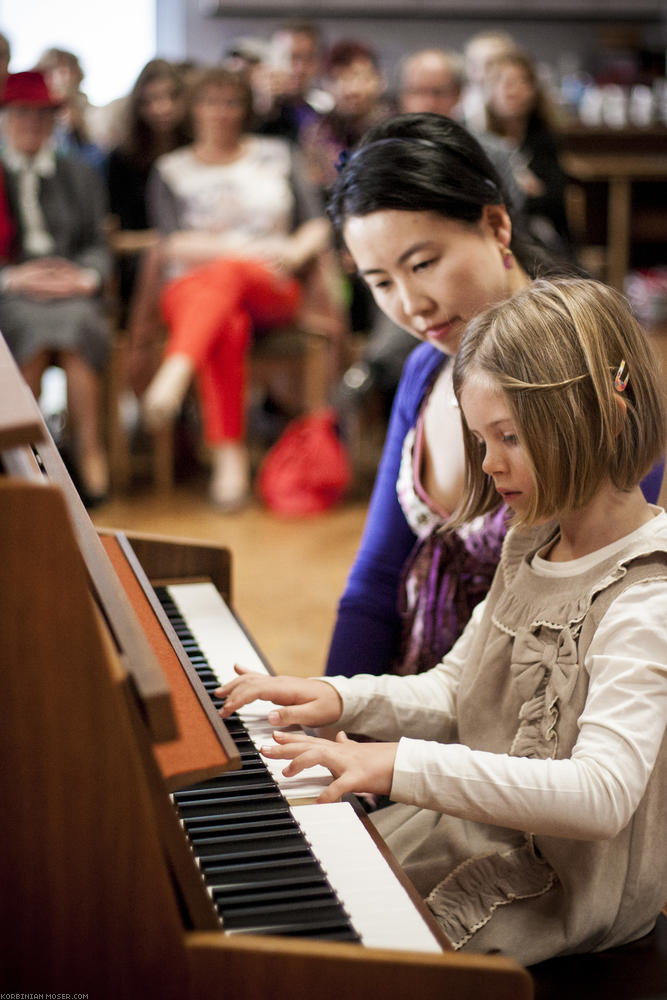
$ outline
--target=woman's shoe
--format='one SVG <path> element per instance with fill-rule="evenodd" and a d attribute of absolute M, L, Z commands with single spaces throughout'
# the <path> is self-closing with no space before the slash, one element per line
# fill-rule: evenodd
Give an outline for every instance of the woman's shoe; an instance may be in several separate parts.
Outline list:
<path fill-rule="evenodd" d="M 209 497 L 212 504 L 222 511 L 231 513 L 239 510 L 247 504 L 250 498 L 249 458 L 245 446 L 237 442 L 226 442 L 213 448 L 212 457 L 213 470 L 209 490 Z"/>
<path fill-rule="evenodd" d="M 174 421 L 180 411 L 194 373 L 192 362 L 187 356 L 180 354 L 170 356 L 163 362 L 144 393 L 141 403 L 142 413 L 147 427 L 153 431 L 160 430 Z"/>

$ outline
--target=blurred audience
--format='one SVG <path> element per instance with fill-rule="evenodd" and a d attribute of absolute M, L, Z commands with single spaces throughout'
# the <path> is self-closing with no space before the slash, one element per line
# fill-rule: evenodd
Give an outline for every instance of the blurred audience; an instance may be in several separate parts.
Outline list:
<path fill-rule="evenodd" d="M 56 147 L 60 152 L 77 157 L 96 168 L 101 167 L 105 158 L 105 151 L 96 144 L 91 135 L 88 118 L 91 112 L 91 105 L 82 87 L 84 76 L 79 59 L 74 53 L 60 48 L 49 48 L 41 56 L 35 68 L 44 75 L 50 92 L 57 97 L 60 103 L 57 113 L 53 137 Z"/>
<path fill-rule="evenodd" d="M 310 22 L 294 22 L 282 25 L 271 35 L 261 67 L 253 74 L 255 97 L 255 109 L 259 118 L 259 124 L 256 130 L 262 134 L 279 136 L 298 143 L 303 128 L 314 123 L 334 105 L 330 94 L 318 86 L 321 69 L 321 40 L 318 28 Z"/>
<path fill-rule="evenodd" d="M 110 269 L 104 228 L 107 206 L 103 182 L 97 171 L 78 159 L 54 152 L 52 137 L 61 99 L 51 93 L 41 72 L 33 71 L 8 75 L 1 103 L 5 110 L 2 155 L 9 207 L 16 231 L 8 263 L 0 271 L 0 328 L 36 399 L 40 397 L 42 376 L 49 365 L 57 363 L 66 373 L 68 418 L 76 480 L 84 500 L 91 506 L 105 497 L 108 489 L 108 468 L 100 427 L 100 377 L 107 358 L 109 334 L 100 292 Z"/>
<path fill-rule="evenodd" d="M 364 132 L 372 125 L 384 120 L 393 110 L 385 95 L 386 83 L 376 53 L 363 42 L 352 39 L 343 39 L 331 46 L 326 61 L 325 80 L 334 102 L 332 110 L 317 122 L 304 127 L 301 133 L 301 146 L 305 156 L 310 181 L 325 192 L 336 178 L 336 164 L 341 153 L 352 149 Z"/>
<path fill-rule="evenodd" d="M 5 84 L 9 71 L 9 66 L 11 59 L 11 45 L 9 40 L 6 35 L 0 33 L 0 94 L 4 89 Z"/>
<path fill-rule="evenodd" d="M 534 61 L 525 52 L 506 52 L 492 60 L 487 70 L 487 97 L 485 109 L 485 128 L 487 133 L 501 138 L 509 151 L 514 178 L 524 196 L 524 210 L 528 226 L 534 236 L 556 254 L 571 255 L 572 249 L 566 214 L 565 197 L 567 177 L 560 164 L 557 139 L 555 110 L 545 89 L 541 84 Z"/>
<path fill-rule="evenodd" d="M 169 424 L 178 414 L 193 378 L 199 390 L 204 432 L 212 460 L 210 499 L 223 510 L 234 510 L 244 503 L 249 491 L 249 465 L 245 437 L 245 360 L 254 327 L 271 327 L 293 320 L 302 299 L 302 270 L 329 245 L 329 226 L 314 190 L 305 183 L 295 147 L 280 138 L 253 135 L 248 131 L 252 115 L 252 92 L 246 76 L 221 67 L 204 71 L 192 92 L 193 144 L 158 158 L 149 180 L 149 216 L 163 239 L 150 254 L 152 268 L 146 270 L 132 334 L 135 345 L 140 350 L 149 330 L 153 293 L 161 283 L 160 308 L 169 330 L 164 360 L 144 394 L 143 403 L 146 420 L 155 429 Z M 135 379 L 142 382 L 141 357 L 138 353 Z"/>
<path fill-rule="evenodd" d="M 132 234 L 125 249 L 119 257 L 120 296 L 123 322 L 134 286 L 140 251 L 154 242 L 149 226 L 146 197 L 146 190 L 150 170 L 158 157 L 191 142 L 191 131 L 187 114 L 186 84 L 182 73 L 171 63 L 163 59 L 153 59 L 144 66 L 136 80 L 126 104 L 124 129 L 120 142 L 109 154 L 107 162 L 107 176 L 110 210 L 117 226 L 125 234 Z"/>
<path fill-rule="evenodd" d="M 462 120 L 467 127 L 477 133 L 483 131 L 485 124 L 486 91 L 485 87 L 487 70 L 492 60 L 504 53 L 516 49 L 517 45 L 511 34 L 501 31 L 482 31 L 475 34 L 469 39 L 464 48 L 464 60 L 465 84 L 462 99 Z"/>
<path fill-rule="evenodd" d="M 399 110 L 406 113 L 432 112 L 456 119 L 460 117 L 460 103 L 464 80 L 464 67 L 462 57 L 456 52 L 432 48 L 419 50 L 406 57 L 401 63 L 398 96 Z"/>

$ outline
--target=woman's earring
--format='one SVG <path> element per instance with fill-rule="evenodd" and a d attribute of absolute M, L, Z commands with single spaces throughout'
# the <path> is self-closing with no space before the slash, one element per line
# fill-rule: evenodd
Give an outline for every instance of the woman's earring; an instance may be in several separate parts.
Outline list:
<path fill-rule="evenodd" d="M 514 257 L 513 253 L 509 248 L 505 247 L 501 247 L 501 251 L 503 258 L 503 265 L 506 270 L 512 269 L 514 265 Z"/>

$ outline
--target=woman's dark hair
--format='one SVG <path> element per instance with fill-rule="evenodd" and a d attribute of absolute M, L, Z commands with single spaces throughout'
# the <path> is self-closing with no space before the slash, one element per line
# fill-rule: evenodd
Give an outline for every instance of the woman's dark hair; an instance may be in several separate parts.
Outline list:
<path fill-rule="evenodd" d="M 191 132 L 185 111 L 186 103 L 186 82 L 184 76 L 174 64 L 164 59 L 156 58 L 148 62 L 140 72 L 129 96 L 126 114 L 126 128 L 125 135 L 120 144 L 125 156 L 139 168 L 148 169 L 158 156 L 191 142 Z M 163 136 L 157 137 L 143 117 L 142 106 L 144 91 L 149 84 L 166 79 L 173 87 L 175 94 L 183 99 L 183 119 L 177 123 L 167 147 Z"/>
<path fill-rule="evenodd" d="M 369 129 L 348 158 L 344 156 L 341 171 L 331 190 L 327 212 L 340 240 L 345 221 L 351 216 L 362 216 L 384 210 L 431 212 L 464 223 L 474 224 L 481 220 L 484 206 L 504 204 L 511 210 L 500 176 L 477 140 L 463 127 L 451 119 L 432 113 L 398 115 Z M 547 252 L 525 233 L 519 221 L 513 218 L 512 251 L 530 275 L 550 269 L 553 263 Z"/>

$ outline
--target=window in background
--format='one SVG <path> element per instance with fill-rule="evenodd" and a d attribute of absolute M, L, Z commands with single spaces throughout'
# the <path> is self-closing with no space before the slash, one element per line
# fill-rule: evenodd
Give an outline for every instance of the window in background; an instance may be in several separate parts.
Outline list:
<path fill-rule="evenodd" d="M 12 48 L 11 71 L 17 72 L 32 68 L 46 48 L 57 47 L 73 52 L 79 59 L 85 75 L 83 88 L 92 104 L 103 105 L 127 93 L 131 88 L 142 66 L 155 55 L 156 35 L 156 0 L 81 0 L 0 0 L 0 31 L 8 37 Z"/>

